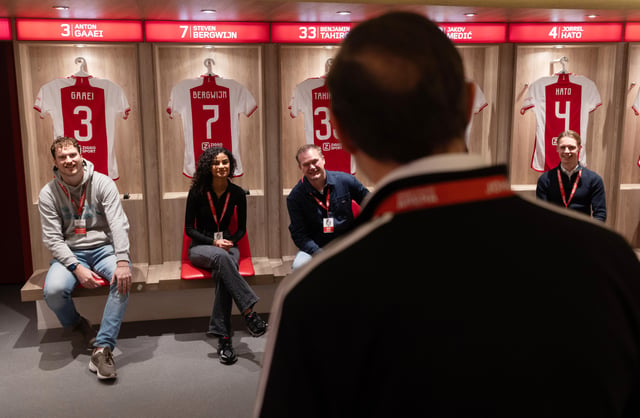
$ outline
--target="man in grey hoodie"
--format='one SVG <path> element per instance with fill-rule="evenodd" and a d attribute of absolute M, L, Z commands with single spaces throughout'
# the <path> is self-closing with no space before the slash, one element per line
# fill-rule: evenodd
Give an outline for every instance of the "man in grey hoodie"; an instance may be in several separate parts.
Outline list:
<path fill-rule="evenodd" d="M 118 190 L 114 182 L 107 176 L 94 171 L 94 165 L 82 157 L 79 144 L 74 138 L 59 137 L 52 143 L 51 152 L 54 162 L 53 173 L 55 178 L 42 188 L 39 195 L 39 206 L 43 242 L 52 253 L 53 258 L 45 280 L 44 297 L 47 304 L 57 316 L 62 326 L 80 330 L 88 338 L 93 349 L 89 366 L 90 370 L 97 373 L 98 379 L 113 379 L 117 377 L 112 355 L 128 300 L 132 277 L 129 255 L 128 220 L 121 204 Z M 87 320 L 78 314 L 71 296 L 72 291 L 79 285 L 85 288 L 96 288 L 109 283 L 110 289 L 97 337 Z"/>

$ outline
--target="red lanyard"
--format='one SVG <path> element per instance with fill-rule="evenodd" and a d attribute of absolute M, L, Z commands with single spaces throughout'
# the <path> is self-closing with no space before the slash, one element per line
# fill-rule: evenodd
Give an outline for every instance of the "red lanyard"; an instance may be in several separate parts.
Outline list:
<path fill-rule="evenodd" d="M 79 203 L 76 203 L 73 198 L 62 183 L 58 182 L 59 185 L 65 194 L 71 201 L 73 205 L 77 208 L 78 214 L 77 218 L 80 219 L 82 216 L 83 209 L 85 201 L 86 195 L 86 182 L 83 186 L 81 197 Z"/>
<path fill-rule="evenodd" d="M 327 189 L 326 204 L 323 204 L 316 196 L 311 193 L 310 194 L 318 204 L 320 207 L 327 211 L 327 216 L 329 216 L 330 196 L 330 189 Z"/>
<path fill-rule="evenodd" d="M 558 167 L 557 173 L 558 181 L 560 189 L 562 199 L 566 208 L 571 201 L 577 189 L 578 184 L 581 177 L 582 169 L 579 170 L 576 178 L 573 184 L 571 193 L 567 202 L 565 191 L 560 173 L 561 169 Z"/>
<path fill-rule="evenodd" d="M 218 220 L 214 204 L 210 192 L 207 192 L 207 194 L 211 211 L 215 222 L 217 226 L 217 231 L 220 231 L 220 222 L 224 216 L 226 212 L 230 198 L 230 193 L 227 193 L 227 194 L 224 206 L 220 217 L 220 221 Z"/>
<path fill-rule="evenodd" d="M 375 212 L 375 217 L 388 213 L 402 213 L 427 208 L 477 201 L 501 198 L 514 195 L 508 181 L 504 175 L 496 175 L 481 178 L 450 181 L 409 188 L 398 191 L 383 200 Z"/>

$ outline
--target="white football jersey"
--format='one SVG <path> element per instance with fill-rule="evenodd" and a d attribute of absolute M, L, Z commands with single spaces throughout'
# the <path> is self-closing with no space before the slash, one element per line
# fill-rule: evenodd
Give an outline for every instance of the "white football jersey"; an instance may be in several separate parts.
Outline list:
<path fill-rule="evenodd" d="M 351 155 L 343 149 L 336 132 L 332 126 L 329 113 L 330 95 L 325 82 L 325 77 L 315 77 L 304 80 L 296 86 L 289 107 L 291 117 L 296 118 L 300 113 L 304 113 L 305 138 L 306 144 L 315 144 L 321 148 L 325 159 L 325 169 L 335 171 L 340 171 L 355 174 L 355 163 Z"/>
<path fill-rule="evenodd" d="M 114 150 L 115 122 L 117 116 L 122 115 L 123 119 L 127 119 L 130 109 L 128 102 L 122 89 L 117 85 L 109 80 L 92 77 L 73 77 L 56 79 L 47 83 L 40 88 L 35 101 L 34 107 L 40 114 L 43 119 L 47 113 L 52 117 L 54 139 L 61 136 L 74 137 L 78 142 L 83 156 L 94 164 L 95 170 L 115 179 L 119 178 L 118 168 Z"/>
<path fill-rule="evenodd" d="M 582 166 L 587 166 L 586 150 L 588 119 L 591 112 L 601 105 L 601 98 L 595 83 L 586 77 L 569 74 L 558 74 L 538 79 L 530 85 L 520 111 L 522 115 L 529 109 L 533 108 L 536 116 L 536 125 L 535 148 L 531 165 L 534 170 L 541 171 L 547 171 L 558 166 L 560 160 L 557 151 L 557 136 L 562 132 L 568 130 L 576 131 L 581 137 L 583 146 L 579 156 L 579 161 Z"/>
<path fill-rule="evenodd" d="M 183 173 L 190 178 L 194 175 L 198 158 L 208 147 L 221 146 L 232 152 L 237 163 L 233 176 L 239 176 L 243 174 L 239 136 L 239 115 L 242 113 L 249 117 L 256 111 L 257 105 L 253 96 L 246 88 L 236 81 L 213 75 L 192 79 L 183 80 L 173 87 L 168 105 L 166 110 L 172 118 L 176 112 L 181 115 L 185 146 L 184 155 Z"/>

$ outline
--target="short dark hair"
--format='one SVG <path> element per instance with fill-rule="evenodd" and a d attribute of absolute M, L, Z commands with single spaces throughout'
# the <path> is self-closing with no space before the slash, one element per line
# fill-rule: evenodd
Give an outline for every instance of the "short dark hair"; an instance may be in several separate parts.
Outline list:
<path fill-rule="evenodd" d="M 223 147 L 210 147 L 204 151 L 199 158 L 197 164 L 196 171 L 192 180 L 191 188 L 204 195 L 211 186 L 213 180 L 213 176 L 211 169 L 213 161 L 218 154 L 223 153 L 228 157 L 230 163 L 229 174 L 229 178 L 233 177 L 237 163 L 231 151 Z"/>
<path fill-rule="evenodd" d="M 327 76 L 327 83 L 331 96 L 332 111 L 340 127 L 353 143 L 364 152 L 376 159 L 403 163 L 434 153 L 455 138 L 463 138 L 468 116 L 467 91 L 462 60 L 454 45 L 436 24 L 425 17 L 411 12 L 391 12 L 361 23 L 352 29 L 345 38 Z"/>
<path fill-rule="evenodd" d="M 68 145 L 71 145 L 75 147 L 79 154 L 81 154 L 81 150 L 79 144 L 75 138 L 71 137 L 62 136 L 54 139 L 50 149 L 52 157 L 55 161 L 56 155 L 56 150 L 64 147 Z"/>

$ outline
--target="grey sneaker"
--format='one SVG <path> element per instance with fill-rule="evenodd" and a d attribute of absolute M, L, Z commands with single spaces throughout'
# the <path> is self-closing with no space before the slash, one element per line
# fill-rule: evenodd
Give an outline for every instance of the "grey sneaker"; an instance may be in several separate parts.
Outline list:
<path fill-rule="evenodd" d="M 107 379 L 115 379 L 117 375 L 111 349 L 108 347 L 100 347 L 94 349 L 90 359 L 89 368 L 91 371 L 97 374 L 98 379 L 102 380 Z"/>
<path fill-rule="evenodd" d="M 96 340 L 97 334 L 96 330 L 92 327 L 89 321 L 85 318 L 81 316 L 80 319 L 76 325 L 74 325 L 73 330 L 75 332 L 79 332 L 82 334 L 88 349 L 93 349 L 93 346 Z"/>

